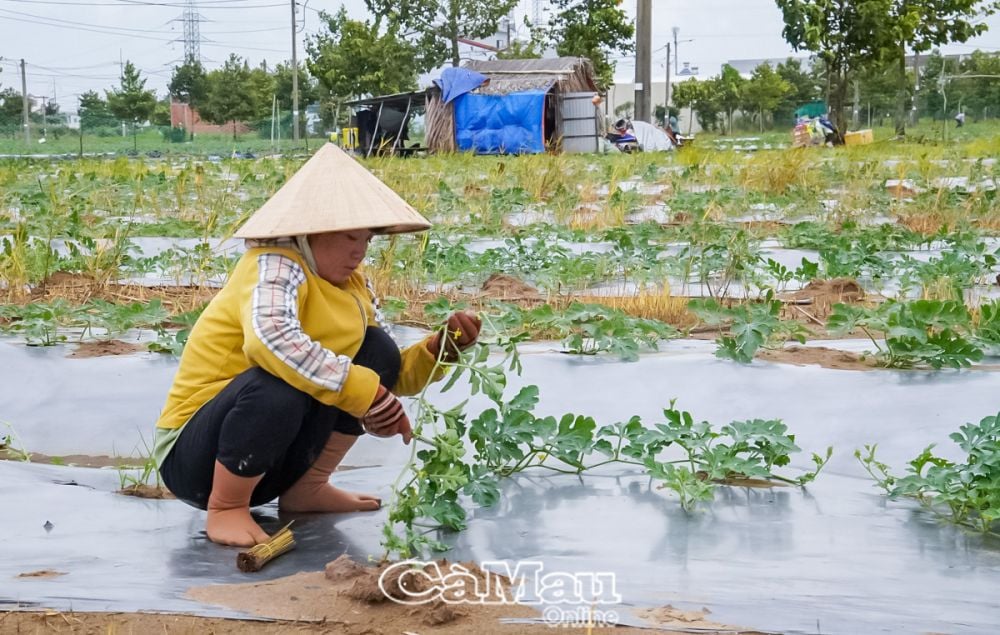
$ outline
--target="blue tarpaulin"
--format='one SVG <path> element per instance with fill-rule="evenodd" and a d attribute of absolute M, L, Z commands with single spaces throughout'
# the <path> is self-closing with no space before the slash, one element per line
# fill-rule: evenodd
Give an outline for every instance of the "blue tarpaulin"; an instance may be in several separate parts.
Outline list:
<path fill-rule="evenodd" d="M 545 152 L 545 144 L 543 123 L 546 91 L 526 91 L 502 95 L 464 94 L 454 104 L 456 141 L 459 151 L 471 151 L 477 154 L 524 154 Z"/>
<path fill-rule="evenodd" d="M 441 77 L 433 82 L 441 89 L 443 104 L 448 104 L 459 97 L 474 90 L 486 82 L 488 78 L 482 74 L 466 68 L 456 67 L 449 67 L 443 71 Z"/>

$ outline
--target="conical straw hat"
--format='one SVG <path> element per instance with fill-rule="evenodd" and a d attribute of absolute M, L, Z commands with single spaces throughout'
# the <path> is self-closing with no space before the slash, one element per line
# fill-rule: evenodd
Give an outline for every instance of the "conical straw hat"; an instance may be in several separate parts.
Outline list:
<path fill-rule="evenodd" d="M 239 238 L 268 238 L 311 234 L 367 228 L 378 229 L 379 233 L 397 233 L 421 231 L 429 228 L 431 224 L 391 189 L 337 146 L 327 142 L 234 234 Z"/>

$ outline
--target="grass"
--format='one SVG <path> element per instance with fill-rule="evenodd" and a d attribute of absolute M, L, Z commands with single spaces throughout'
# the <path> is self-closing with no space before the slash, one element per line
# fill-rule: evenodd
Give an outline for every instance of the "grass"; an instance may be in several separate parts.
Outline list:
<path fill-rule="evenodd" d="M 16 432 L 10 423 L 0 421 L 0 425 L 7 429 L 0 436 L 0 449 L 8 460 L 13 460 L 27 462 L 31 462 L 31 453 L 24 449 Z"/>
<path fill-rule="evenodd" d="M 692 275 L 719 291 L 738 282 L 749 300 L 760 290 L 788 282 L 771 280 L 759 256 L 762 240 L 784 240 L 784 224 L 807 218 L 830 233 L 818 246 L 877 219 L 939 238 L 969 232 L 983 236 L 1000 229 L 1000 212 L 993 191 L 957 192 L 941 184 L 944 178 L 961 177 L 978 184 L 1000 177 L 997 167 L 981 160 L 1000 152 L 1000 123 L 972 123 L 942 139 L 940 125 L 929 121 L 912 128 L 906 142 L 892 141 L 892 130 L 878 127 L 873 145 L 841 148 L 775 149 L 746 153 L 730 149 L 737 137 L 699 136 L 697 143 L 676 153 L 592 156 L 548 154 L 518 157 L 432 156 L 415 159 L 373 157 L 364 163 L 436 224 L 430 234 L 382 241 L 373 250 L 369 271 L 381 293 L 409 304 L 401 319 L 417 323 L 423 318 L 419 305 L 444 293 L 456 299 L 475 291 L 491 273 L 504 272 L 523 278 L 554 306 L 584 299 L 683 327 L 693 324 L 684 299 L 673 294 Z M 140 150 L 165 152 L 165 157 L 0 160 L 0 298 L 12 307 L 65 299 L 72 310 L 98 299 L 113 303 L 107 314 L 159 298 L 170 319 L 201 307 L 215 292 L 208 280 L 222 280 L 234 262 L 211 253 L 207 245 L 230 234 L 300 166 L 305 156 L 207 160 L 211 152 L 226 156 L 243 142 L 263 148 L 250 134 L 234 146 L 231 139 L 202 137 L 191 144 L 166 144 L 154 131 L 139 135 Z M 199 238 L 204 244 L 192 248 L 176 246 L 160 254 L 141 254 L 134 243 L 140 235 Z M 174 279 L 172 287 L 158 289 L 118 282 L 150 273 Z M 670 223 L 629 224 L 632 212 L 654 205 Z M 913 196 L 895 197 L 884 187 L 888 178 L 914 183 Z M 762 135 L 756 145 L 778 146 L 791 138 L 785 131 Z M 120 148 L 132 138 L 93 138 L 94 148 Z M 479 238 L 500 244 L 487 255 L 469 248 Z M 924 292 L 935 296 L 949 282 L 925 283 Z M 609 297 L 590 291 L 594 285 L 623 290 Z M 688 246 L 686 250 L 664 258 L 665 245 Z M 661 291 L 631 292 L 625 281 Z M 837 270 L 851 272 L 853 259 L 837 262 Z M 58 332 L 45 332 L 42 318 L 38 332 L 58 341 Z M 766 216 L 766 221 L 742 222 L 749 214 Z M 70 140 L 64 139 L 45 148 L 65 149 Z M 5 140 L 0 151 L 12 149 L 19 141 Z M 582 243 L 576 253 L 563 246 L 568 242 Z"/>
<path fill-rule="evenodd" d="M 243 134 L 234 140 L 231 134 L 200 134 L 192 141 L 177 143 L 167 142 L 158 129 L 147 129 L 139 132 L 134 142 L 131 134 L 126 135 L 100 136 L 92 134 L 83 134 L 83 154 L 103 154 L 107 153 L 132 154 L 134 146 L 138 153 L 158 152 L 164 155 L 217 154 L 225 156 L 237 152 L 269 153 L 274 150 L 281 152 L 305 151 L 307 147 L 314 149 L 325 140 L 317 138 L 303 139 L 296 145 L 293 140 L 282 139 L 273 146 L 269 138 L 262 138 L 256 133 Z M 39 132 L 32 130 L 32 143 L 26 144 L 22 136 L 0 136 L 0 154 L 32 155 L 63 154 L 75 155 L 80 153 L 81 140 L 77 133 L 61 136 L 57 139 L 49 135 L 43 144 L 39 142 Z"/>

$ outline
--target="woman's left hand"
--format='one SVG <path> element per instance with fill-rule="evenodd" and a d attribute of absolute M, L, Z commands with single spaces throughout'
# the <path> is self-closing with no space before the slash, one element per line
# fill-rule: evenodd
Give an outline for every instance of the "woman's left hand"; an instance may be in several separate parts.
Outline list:
<path fill-rule="evenodd" d="M 428 349 L 436 358 L 441 355 L 442 343 L 444 347 L 444 355 L 442 359 L 447 362 L 457 361 L 460 352 L 472 346 L 478 341 L 478 337 L 481 327 L 481 321 L 476 313 L 469 311 L 454 312 L 448 319 L 444 330 L 428 343 Z"/>

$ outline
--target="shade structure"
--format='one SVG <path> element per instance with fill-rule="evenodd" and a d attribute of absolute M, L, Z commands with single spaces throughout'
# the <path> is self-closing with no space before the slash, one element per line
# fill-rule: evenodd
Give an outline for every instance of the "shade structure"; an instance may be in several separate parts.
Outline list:
<path fill-rule="evenodd" d="M 311 234 L 367 228 L 376 230 L 380 233 L 400 233 L 427 230 L 431 223 L 385 184 L 345 152 L 333 144 L 327 142 L 234 234 L 239 238 L 258 239 Z"/>

